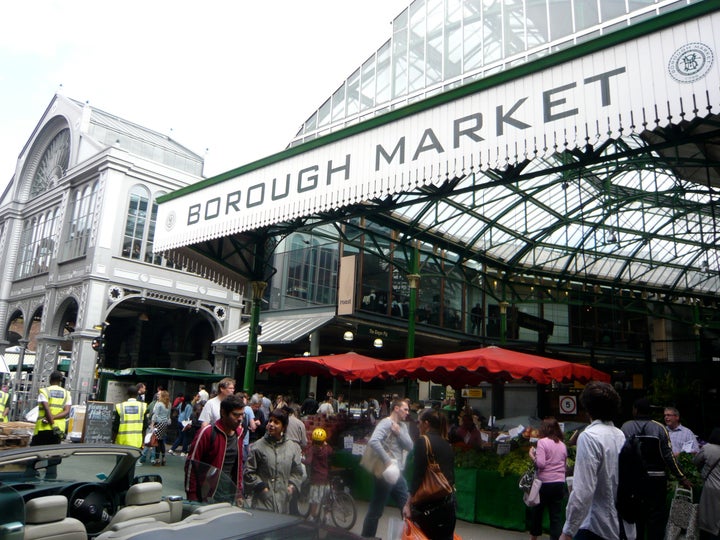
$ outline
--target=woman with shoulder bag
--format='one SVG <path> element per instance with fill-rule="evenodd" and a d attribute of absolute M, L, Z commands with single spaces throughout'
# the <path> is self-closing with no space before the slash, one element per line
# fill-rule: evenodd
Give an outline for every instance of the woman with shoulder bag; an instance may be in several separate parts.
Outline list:
<path fill-rule="evenodd" d="M 456 521 L 456 503 L 454 491 L 454 460 L 452 448 L 447 439 L 447 421 L 443 414 L 433 409 L 425 409 L 418 415 L 420 436 L 414 444 L 414 463 L 412 479 L 410 486 L 410 497 L 403 510 L 403 515 L 417 524 L 427 538 L 435 540 L 453 540 Z M 441 491 L 441 498 L 419 501 L 419 496 L 426 491 L 421 486 L 434 461 L 442 473 L 447 481 L 450 494 L 444 495 L 447 490 Z"/>
<path fill-rule="evenodd" d="M 529 454 L 531 458 L 535 463 L 537 471 L 536 475 L 542 482 L 540 489 L 540 502 L 535 506 L 530 507 L 530 531 L 531 539 L 535 540 L 542 535 L 542 522 L 544 510 L 548 508 L 550 522 L 549 530 L 551 539 L 558 539 L 562 532 L 563 523 L 562 518 L 562 501 L 566 492 L 565 481 L 567 449 L 563 441 L 563 434 L 558 421 L 554 418 L 547 418 L 542 421 L 539 431 L 540 438 L 537 443 L 537 448 L 531 447 Z"/>

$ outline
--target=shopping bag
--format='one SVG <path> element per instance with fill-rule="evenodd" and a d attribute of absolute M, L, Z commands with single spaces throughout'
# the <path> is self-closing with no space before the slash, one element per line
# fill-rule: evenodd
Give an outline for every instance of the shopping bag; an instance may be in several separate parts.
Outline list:
<path fill-rule="evenodd" d="M 410 519 L 406 518 L 404 522 L 403 533 L 402 531 L 401 540 L 429 540 L 428 538 L 417 525 L 417 524 Z"/>
<path fill-rule="evenodd" d="M 381 478 L 386 468 L 382 459 L 372 448 L 368 443 L 367 445 L 361 459 L 360 464 L 362 467 L 377 478 Z"/>
<path fill-rule="evenodd" d="M 698 524 L 698 505 L 693 503 L 693 497 L 692 490 L 677 487 L 671 503 L 666 530 L 665 540 L 695 540 L 699 537 Z"/>
<path fill-rule="evenodd" d="M 443 499 L 453 493 L 453 488 L 441 470 L 439 465 L 435 459 L 429 440 L 428 436 L 424 436 L 428 463 L 423 480 L 413 496 L 412 503 L 416 505 Z"/>
<path fill-rule="evenodd" d="M 532 507 L 538 505 L 540 502 L 540 490 L 542 482 L 539 478 L 535 477 L 528 492 L 524 492 L 523 496 L 523 500 L 527 507 Z"/>
<path fill-rule="evenodd" d="M 149 447 L 157 447 L 158 445 L 158 439 L 156 434 L 154 430 L 149 430 L 145 435 L 144 440 L 144 444 Z"/>
<path fill-rule="evenodd" d="M 536 471 L 533 463 L 520 478 L 518 487 L 525 492 L 529 492 L 532 487 L 533 481 L 535 479 Z"/>

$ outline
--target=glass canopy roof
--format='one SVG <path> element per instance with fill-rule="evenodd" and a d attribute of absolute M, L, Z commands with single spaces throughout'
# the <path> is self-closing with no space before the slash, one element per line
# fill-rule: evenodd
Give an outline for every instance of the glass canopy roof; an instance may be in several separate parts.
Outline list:
<path fill-rule="evenodd" d="M 234 272 L 256 279 L 248 264 L 247 246 L 300 231 L 377 253 L 404 273 L 414 273 L 414 249 L 420 249 L 420 260 L 437 260 L 435 267 L 467 280 L 500 278 L 506 283 L 513 280 L 549 282 L 556 292 L 576 286 L 607 287 L 611 292 L 672 300 L 699 299 L 714 305 L 720 295 L 720 260 L 717 206 L 720 184 L 720 119 L 715 110 L 706 115 L 660 127 L 659 123 L 580 148 L 566 149 L 498 168 L 420 182 L 414 189 L 322 212 L 237 235 L 194 244 L 192 250 L 208 261 L 215 261 L 214 270 L 223 276 Z M 673 10 L 716 1 L 666 0 L 662 1 L 534 0 L 416 0 L 394 21 L 393 36 L 308 119 L 293 145 L 485 76 Z M 261 252 L 269 256 L 273 248 L 268 244 Z"/>
<path fill-rule="evenodd" d="M 292 146 L 450 89 L 573 46 L 701 0 L 416 0 L 394 19 L 392 38 L 385 43 L 342 83 L 340 87 L 307 119 L 292 142 Z"/>
<path fill-rule="evenodd" d="M 479 172 L 364 205 L 363 214 L 368 222 L 379 222 L 393 230 L 406 230 L 404 241 L 418 239 L 430 245 L 446 245 L 448 257 L 466 266 L 491 267 L 505 273 L 552 277 L 556 284 L 600 283 L 619 289 L 713 296 L 718 295 L 720 268 L 716 209 L 718 194 L 718 117 L 711 115 L 698 123 L 653 130 L 609 141 L 600 148 L 561 152 L 545 158 L 539 157 L 506 169 Z M 348 78 L 304 124 L 291 146 L 486 76 L 694 3 L 688 0 L 598 2 L 594 0 L 416 0 L 393 21 L 393 37 Z M 370 224 L 364 233 L 378 235 L 377 229 Z"/>

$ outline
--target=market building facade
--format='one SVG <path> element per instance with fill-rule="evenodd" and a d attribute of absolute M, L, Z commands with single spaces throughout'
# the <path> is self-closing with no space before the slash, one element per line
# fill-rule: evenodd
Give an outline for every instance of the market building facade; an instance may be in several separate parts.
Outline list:
<path fill-rule="evenodd" d="M 717 390 L 702 373 L 717 370 L 719 317 L 717 311 L 719 267 L 716 207 L 719 178 L 717 111 L 720 101 L 718 5 L 711 1 L 593 2 L 562 0 L 488 3 L 470 0 L 416 0 L 393 21 L 393 35 L 309 117 L 287 150 L 160 197 L 155 249 L 173 260 L 189 260 L 234 280 L 240 275 L 251 283 L 253 300 L 250 323 L 215 342 L 216 356 L 234 355 L 243 366 L 245 389 L 253 389 L 257 362 L 265 358 L 355 350 L 389 359 L 494 344 L 537 350 L 550 356 L 585 362 L 613 372 L 617 387 L 638 392 L 656 391 L 665 372 L 675 377 L 683 367 L 688 395 L 717 396 Z"/>
<path fill-rule="evenodd" d="M 0 284 L 0 323 L 4 331 L 0 349 L 13 372 L 5 381 L 12 389 L 14 419 L 34 405 L 38 388 L 47 382 L 49 374 L 57 368 L 67 372 L 66 386 L 72 393 L 73 403 L 81 404 L 93 397 L 100 397 L 99 375 L 105 371 L 140 368 L 161 368 L 232 374 L 233 367 L 215 363 L 210 343 L 240 324 L 243 298 L 240 286 L 229 288 L 178 265 L 153 252 L 153 239 L 157 210 L 157 197 L 202 179 L 203 159 L 168 137 L 59 94 L 53 98 L 18 157 L 16 170 L 0 201 L 0 258 L 3 262 Z"/>

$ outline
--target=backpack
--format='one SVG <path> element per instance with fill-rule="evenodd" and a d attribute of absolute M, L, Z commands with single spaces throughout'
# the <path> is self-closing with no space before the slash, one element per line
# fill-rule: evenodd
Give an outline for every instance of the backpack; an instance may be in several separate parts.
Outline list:
<path fill-rule="evenodd" d="M 644 516 L 648 506 L 653 487 L 651 483 L 650 464 L 657 463 L 657 459 L 660 455 L 659 437 L 644 435 L 647 422 L 642 427 L 640 434 L 633 435 L 626 440 L 620 451 L 618 461 L 618 485 L 616 503 L 616 507 L 621 518 L 629 523 L 635 523 Z"/>

